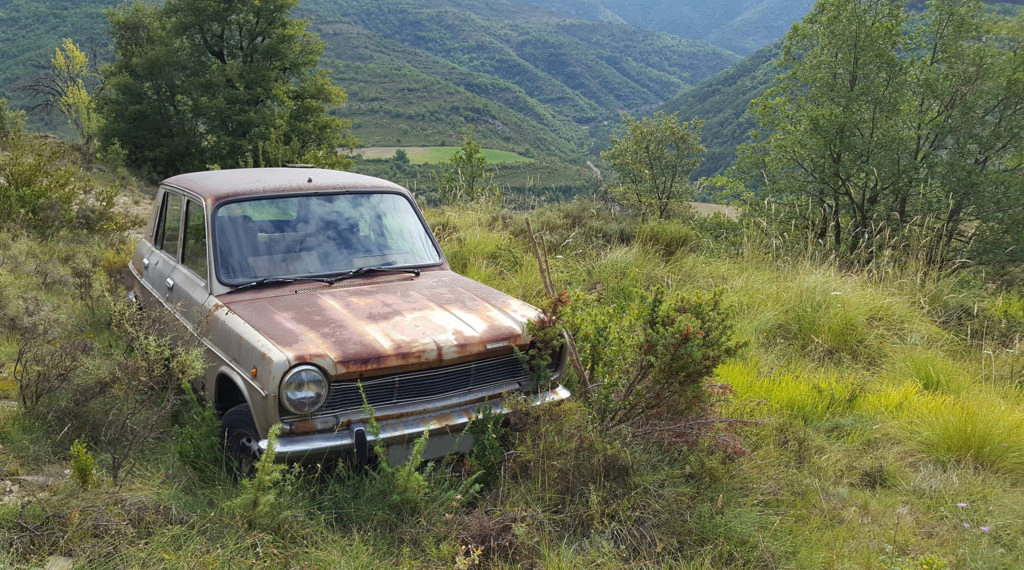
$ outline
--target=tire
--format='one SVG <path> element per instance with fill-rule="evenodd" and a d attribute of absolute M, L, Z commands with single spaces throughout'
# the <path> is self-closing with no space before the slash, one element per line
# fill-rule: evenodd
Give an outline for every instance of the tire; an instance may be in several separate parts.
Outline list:
<path fill-rule="evenodd" d="M 224 452 L 227 457 L 229 470 L 236 475 L 245 477 L 251 475 L 260 456 L 260 451 L 258 445 L 260 438 L 254 422 L 252 413 L 248 404 L 238 404 L 230 409 L 222 416 L 220 436 Z"/>

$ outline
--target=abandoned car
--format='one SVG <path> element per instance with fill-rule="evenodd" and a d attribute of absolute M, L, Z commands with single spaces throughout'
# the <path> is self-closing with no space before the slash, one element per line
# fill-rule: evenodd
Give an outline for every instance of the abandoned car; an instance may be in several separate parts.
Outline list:
<path fill-rule="evenodd" d="M 570 395 L 558 382 L 566 363 L 565 350 L 551 356 L 551 382 L 536 386 L 515 351 L 530 346 L 525 324 L 539 314 L 535 307 L 453 272 L 409 191 L 391 182 L 357 174 L 310 168 L 257 168 L 190 173 L 168 178 L 160 185 L 147 229 L 129 264 L 133 279 L 130 296 L 170 311 L 205 344 L 209 366 L 195 384 L 220 414 L 225 452 L 248 464 L 268 447 L 267 433 L 274 424 L 282 425 L 275 449 L 279 459 L 308 461 L 351 454 L 357 461 L 367 461 L 376 443 L 386 444 L 388 460 L 397 464 L 407 458 L 416 439 L 428 433 L 424 459 L 469 449 L 473 439 L 463 428 L 486 407 L 503 413 L 503 397 L 513 393 L 533 404 L 564 399 Z"/>

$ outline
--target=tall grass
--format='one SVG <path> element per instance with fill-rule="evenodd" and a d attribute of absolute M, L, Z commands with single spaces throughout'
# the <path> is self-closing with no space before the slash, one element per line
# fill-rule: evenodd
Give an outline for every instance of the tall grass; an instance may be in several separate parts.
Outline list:
<path fill-rule="evenodd" d="M 722 288 L 747 348 L 715 370 L 720 391 L 734 393 L 715 410 L 721 417 L 760 421 L 759 425 L 721 424 L 716 433 L 741 442 L 743 450 L 726 453 L 711 443 L 697 445 L 679 433 L 644 439 L 598 429 L 580 401 L 511 417 L 496 478 L 476 494 L 463 494 L 466 464 L 457 460 L 420 471 L 425 486 L 416 501 L 392 501 L 396 486 L 378 473 L 346 465 L 290 469 L 274 487 L 286 516 L 257 525 L 230 507 L 243 491 L 237 482 L 189 467 L 174 451 L 183 441 L 158 442 L 123 488 L 82 490 L 57 478 L 46 488 L 22 493 L 0 507 L 0 566 L 39 566 L 50 554 L 66 554 L 82 567 L 550 567 L 678 567 L 682 568 L 877 567 L 1017 567 L 1024 565 L 1024 526 L 1015 507 L 1024 501 L 1024 399 L 1017 336 L 1022 327 L 1020 294 L 985 290 L 978 275 L 938 275 L 876 249 L 872 268 L 855 268 L 809 244 L 770 243 L 767 232 L 739 234 L 730 222 L 661 222 L 642 225 L 596 202 L 580 200 L 527 213 L 480 205 L 425 212 L 455 270 L 540 305 L 544 290 L 526 232 L 526 216 L 543 239 L 556 284 L 580 302 L 624 307 L 658 287 L 677 293 Z M 24 299 L 10 292 L 46 278 L 49 284 L 31 297 L 32 302 L 61 303 L 74 285 L 67 267 L 83 244 L 32 245 L 17 238 L 0 252 L 0 293 L 7 310 L 23 311 Z M 0 475 L 64 472 L 69 444 L 15 408 L 0 408 Z M 0 340 L 0 358 L 9 357 L 11 341 Z M 21 499 L 34 501 L 19 514 Z"/>

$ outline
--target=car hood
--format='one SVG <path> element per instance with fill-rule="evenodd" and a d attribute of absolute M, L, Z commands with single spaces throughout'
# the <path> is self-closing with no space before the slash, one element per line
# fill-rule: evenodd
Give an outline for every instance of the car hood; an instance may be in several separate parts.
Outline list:
<path fill-rule="evenodd" d="M 279 348 L 289 360 L 289 365 L 312 363 L 321 366 L 333 379 L 358 378 L 458 363 L 490 355 L 497 356 L 511 352 L 511 346 L 527 343 L 524 323 L 538 314 L 537 309 L 508 295 L 447 270 L 423 271 L 420 276 L 398 273 L 385 273 L 373 277 L 342 281 L 332 286 L 311 282 L 301 282 L 271 289 L 239 292 L 220 296 L 221 302 Z"/>

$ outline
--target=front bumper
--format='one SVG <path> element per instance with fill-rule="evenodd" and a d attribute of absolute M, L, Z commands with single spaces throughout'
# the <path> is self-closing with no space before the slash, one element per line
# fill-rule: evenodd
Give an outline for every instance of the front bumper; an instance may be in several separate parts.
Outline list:
<path fill-rule="evenodd" d="M 380 422 L 379 440 L 387 445 L 389 461 L 393 464 L 399 464 L 407 460 L 415 440 L 425 433 L 429 436 L 421 459 L 431 459 L 455 452 L 467 452 L 473 445 L 472 435 L 462 432 L 472 420 L 480 417 L 484 406 L 490 407 L 491 412 L 503 414 L 509 411 L 502 399 L 492 401 L 480 402 L 421 415 Z M 366 443 L 371 448 L 378 439 L 363 425 L 353 425 L 333 432 L 279 436 L 275 448 L 277 460 L 287 461 L 317 460 L 321 458 L 336 457 L 354 450 L 357 454 L 366 450 L 356 450 L 357 440 L 361 446 L 364 438 L 360 430 L 364 430 Z M 523 397 L 530 398 L 530 405 L 563 400 L 570 396 L 570 392 L 561 385 L 553 389 Z M 258 444 L 262 452 L 268 449 L 268 439 L 262 439 Z"/>

